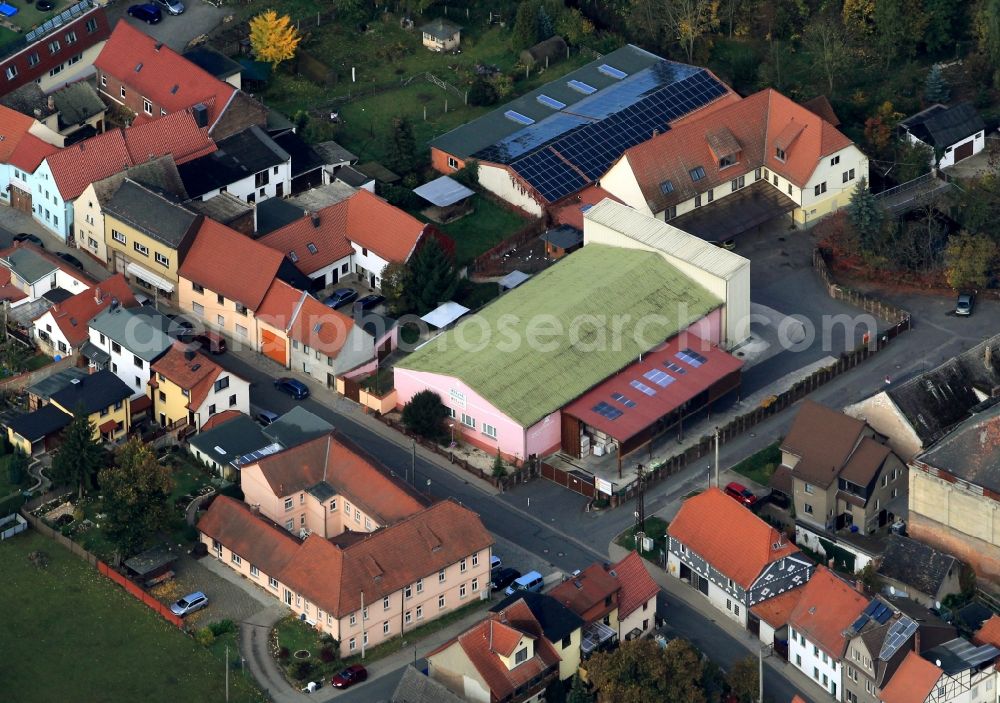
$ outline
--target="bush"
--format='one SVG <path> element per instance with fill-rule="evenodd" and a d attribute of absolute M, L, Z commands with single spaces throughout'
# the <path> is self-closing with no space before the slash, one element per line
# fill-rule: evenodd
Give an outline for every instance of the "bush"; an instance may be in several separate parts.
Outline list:
<path fill-rule="evenodd" d="M 468 101 L 470 105 L 477 106 L 487 106 L 495 104 L 498 98 L 496 90 L 491 82 L 482 77 L 477 77 L 469 89 L 468 94 Z"/>
<path fill-rule="evenodd" d="M 309 659 L 292 662 L 287 666 L 286 671 L 290 677 L 299 681 L 304 681 L 311 675 L 314 669 L 314 663 Z"/>
<path fill-rule="evenodd" d="M 216 636 L 210 627 L 204 627 L 197 630 L 195 634 L 195 640 L 204 647 L 208 647 L 212 645 Z"/>
<path fill-rule="evenodd" d="M 229 619 L 225 619 L 220 621 L 211 623 L 208 626 L 214 636 L 219 637 L 225 634 L 236 631 L 236 627 L 233 621 Z"/>
<path fill-rule="evenodd" d="M 288 659 L 290 656 L 290 652 L 288 648 L 284 646 L 280 646 L 278 653 L 278 659 L 283 661 Z"/>
<path fill-rule="evenodd" d="M 322 662 L 327 663 L 333 662 L 337 659 L 337 655 L 332 646 L 326 644 L 320 651 L 320 658 Z"/>
<path fill-rule="evenodd" d="M 194 545 L 192 552 L 192 556 L 199 558 L 203 557 L 207 555 L 208 551 L 207 545 L 203 542 L 199 542 Z"/>
<path fill-rule="evenodd" d="M 444 427 L 445 418 L 448 417 L 448 410 L 443 404 L 439 395 L 429 390 L 417 392 L 404 407 L 402 413 L 402 420 L 407 429 L 422 437 L 432 440 L 439 440 L 445 436 Z"/>

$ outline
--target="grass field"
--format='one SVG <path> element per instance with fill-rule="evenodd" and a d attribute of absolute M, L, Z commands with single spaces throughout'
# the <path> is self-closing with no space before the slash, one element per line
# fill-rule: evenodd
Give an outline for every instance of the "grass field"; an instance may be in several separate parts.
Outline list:
<path fill-rule="evenodd" d="M 497 204 L 486 196 L 478 195 L 472 199 L 475 211 L 451 223 L 437 226 L 455 242 L 455 261 L 459 267 L 467 265 L 477 256 L 488 250 L 517 231 L 528 222 L 525 218 Z"/>
<path fill-rule="evenodd" d="M 781 454 L 778 443 L 775 442 L 733 466 L 732 470 L 744 476 L 762 486 L 767 486 L 776 468 L 781 462 Z"/>
<path fill-rule="evenodd" d="M 98 703 L 140 700 L 144 703 L 225 700 L 224 665 L 214 655 L 140 604 L 85 563 L 55 543 L 30 530 L 15 538 L 0 543 L 0 556 L 4 577 L 0 582 L 0 616 L 7 645 L 0 663 L 4 700 L 26 703 L 78 700 Z M 230 678 L 230 702 L 262 701 L 264 697 L 236 672 Z M 48 555 L 48 567 L 38 569 L 26 556 L 37 549 Z"/>
<path fill-rule="evenodd" d="M 640 554 L 646 559 L 655 563 L 659 563 L 660 557 L 660 551 L 664 549 L 665 544 L 664 540 L 669 523 L 655 516 L 650 516 L 645 519 L 645 535 L 653 540 L 653 549 L 649 552 L 639 549 Z M 618 536 L 615 541 L 618 545 L 630 550 L 636 550 L 635 527 L 633 526 Z"/>

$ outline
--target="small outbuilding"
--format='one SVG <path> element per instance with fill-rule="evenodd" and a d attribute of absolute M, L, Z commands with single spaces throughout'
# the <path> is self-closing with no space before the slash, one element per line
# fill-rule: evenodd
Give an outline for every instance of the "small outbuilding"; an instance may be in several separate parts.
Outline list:
<path fill-rule="evenodd" d="M 521 51 L 519 58 L 522 64 L 530 68 L 540 65 L 546 66 L 568 56 L 568 48 L 566 42 L 561 36 L 557 35 L 544 40 L 529 48 Z"/>
<path fill-rule="evenodd" d="M 498 281 L 500 287 L 500 291 L 504 292 L 515 288 L 531 278 L 531 275 L 521 271 L 515 270 L 505 276 Z"/>
<path fill-rule="evenodd" d="M 540 238 L 545 244 L 545 253 L 550 259 L 557 260 L 583 246 L 583 233 L 576 228 L 566 225 L 561 226 L 551 229 L 542 234 Z"/>
<path fill-rule="evenodd" d="M 419 318 L 424 322 L 437 329 L 443 329 L 451 325 L 464 315 L 469 312 L 469 308 L 466 307 L 453 301 L 443 303 L 430 312 Z"/>
<path fill-rule="evenodd" d="M 472 211 L 471 198 L 475 192 L 448 176 L 442 176 L 420 186 L 412 191 L 418 196 L 429 203 L 430 207 L 423 210 L 422 214 L 433 221 L 439 223 L 447 223 L 458 219 Z"/>
<path fill-rule="evenodd" d="M 900 122 L 899 129 L 902 137 L 913 144 L 922 144 L 931 148 L 935 153 L 931 160 L 939 167 L 943 168 L 953 165 L 982 151 L 985 146 L 985 124 L 971 103 L 962 103 L 949 107 L 940 104 L 936 104 Z"/>
<path fill-rule="evenodd" d="M 420 27 L 423 45 L 430 50 L 440 52 L 458 50 L 461 40 L 461 27 L 443 18 L 438 18 Z"/>

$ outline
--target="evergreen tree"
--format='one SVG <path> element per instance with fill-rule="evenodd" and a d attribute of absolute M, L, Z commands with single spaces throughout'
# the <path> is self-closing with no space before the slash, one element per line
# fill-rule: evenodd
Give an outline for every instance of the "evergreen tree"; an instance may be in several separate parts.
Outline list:
<path fill-rule="evenodd" d="M 401 175 L 409 174 L 415 169 L 418 161 L 415 139 L 411 123 L 405 117 L 395 117 L 392 123 L 392 130 L 388 146 L 387 161 L 390 168 Z"/>
<path fill-rule="evenodd" d="M 402 412 L 402 420 L 407 429 L 420 436 L 432 440 L 441 440 L 445 434 L 444 423 L 448 415 L 448 410 L 443 404 L 439 395 L 429 389 L 417 393 L 404 406 Z"/>
<path fill-rule="evenodd" d="M 498 448 L 496 456 L 493 463 L 491 472 L 493 477 L 499 479 L 505 478 L 507 475 L 507 470 Z"/>
<path fill-rule="evenodd" d="M 939 64 L 934 64 L 928 73 L 925 81 L 924 94 L 925 103 L 947 103 L 950 99 L 950 87 L 944 77 Z"/>
<path fill-rule="evenodd" d="M 8 480 L 11 485 L 18 486 L 24 482 L 27 476 L 27 471 L 29 464 L 29 460 L 27 456 L 19 451 L 15 451 L 8 464 Z"/>
<path fill-rule="evenodd" d="M 866 179 L 862 178 L 858 181 L 847 208 L 848 217 L 852 225 L 858 234 L 859 242 L 863 250 L 872 251 L 883 224 L 884 214 L 872 193 L 868 189 Z"/>
<path fill-rule="evenodd" d="M 445 251 L 435 237 L 427 237 L 408 263 L 409 273 L 407 284 L 406 299 L 417 315 L 423 315 L 438 307 L 441 303 L 449 301 L 457 289 L 459 281 L 452 257 Z"/>
<path fill-rule="evenodd" d="M 543 5 L 538 10 L 538 32 L 537 36 L 541 42 L 542 41 L 555 35 L 555 30 L 553 21 Z"/>
<path fill-rule="evenodd" d="M 512 32 L 511 43 L 515 52 L 531 47 L 538 42 L 539 26 L 539 6 L 535 1 L 530 0 L 519 3 Z"/>
<path fill-rule="evenodd" d="M 104 496 L 104 509 L 107 514 L 106 525 L 107 534 L 124 558 L 143 550 L 148 539 L 167 527 L 170 517 L 169 498 L 173 483 L 169 468 L 160 464 L 150 447 L 137 438 L 132 438 L 120 448 L 113 466 L 102 469 L 99 474 L 99 483 Z"/>
<path fill-rule="evenodd" d="M 97 473 L 104 461 L 105 453 L 101 446 L 95 438 L 96 429 L 89 420 L 88 415 L 81 407 L 75 414 L 73 419 L 64 431 L 61 444 L 53 458 L 50 476 L 54 484 L 73 485 L 78 487 L 79 497 L 82 498 L 85 490 L 92 488 Z"/>
<path fill-rule="evenodd" d="M 589 691 L 586 684 L 582 680 L 579 675 L 574 675 L 570 691 L 567 699 L 567 703 L 594 703 L 595 697 L 593 693 Z"/>

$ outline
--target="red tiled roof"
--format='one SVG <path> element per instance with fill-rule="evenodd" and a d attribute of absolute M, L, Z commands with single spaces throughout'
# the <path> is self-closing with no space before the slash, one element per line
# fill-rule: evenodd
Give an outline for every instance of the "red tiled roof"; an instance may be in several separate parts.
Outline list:
<path fill-rule="evenodd" d="M 744 362 L 714 345 L 709 344 L 693 334 L 686 332 L 676 336 L 659 349 L 650 352 L 638 361 L 614 375 L 564 408 L 563 412 L 622 441 L 629 439 L 741 368 Z M 678 359 L 675 354 L 684 349 L 691 349 L 705 358 L 705 362 L 696 367 Z M 663 387 L 644 377 L 645 373 L 660 371 L 674 379 Z M 602 401 L 622 414 L 613 419 L 594 410 Z M 631 386 L 632 381 L 639 381 L 656 392 L 651 396 Z M 613 398 L 613 394 L 620 394 L 636 405 L 629 407 Z M 683 369 L 684 374 L 666 367 L 667 363 Z"/>
<path fill-rule="evenodd" d="M 881 703 L 924 703 L 933 691 L 936 684 L 943 674 L 942 670 L 922 657 L 916 652 L 910 651 L 883 690 L 880 697 Z"/>
<path fill-rule="evenodd" d="M 571 226 L 579 230 L 583 231 L 584 210 L 608 198 L 620 203 L 620 199 L 596 185 L 592 185 L 554 205 L 550 208 L 556 223 Z"/>
<path fill-rule="evenodd" d="M 345 344 L 350 333 L 355 325 L 353 319 L 337 311 L 330 308 L 311 296 L 306 295 L 287 334 L 290 338 L 310 347 L 331 358 L 336 358 Z"/>
<path fill-rule="evenodd" d="M 190 113 L 180 112 L 159 119 L 148 124 L 127 129 L 113 129 L 80 142 L 50 155 L 46 159 L 62 198 L 67 201 L 77 198 L 89 184 L 160 156 L 173 155 L 175 162 L 180 163 L 214 151 L 216 147 L 209 138 L 206 130 L 197 127 Z"/>
<path fill-rule="evenodd" d="M 275 496 L 284 497 L 307 489 L 324 480 L 340 493 L 384 525 L 407 517 L 422 509 L 423 504 L 406 490 L 399 486 L 373 463 L 329 434 L 291 448 L 262 458 L 256 463 Z M 243 472 L 249 470 L 250 466 L 243 466 Z"/>
<path fill-rule="evenodd" d="M 624 155 L 648 204 L 655 213 L 692 197 L 697 193 L 723 185 L 736 176 L 764 166 L 801 187 L 805 185 L 822 157 L 851 145 L 852 141 L 819 116 L 772 89 L 767 89 L 705 113 L 697 113 L 690 121 L 682 120 L 665 133 L 631 148 Z M 720 131 L 727 128 L 741 148 L 736 166 L 719 169 L 718 156 L 712 152 L 707 135 Z M 776 141 L 788 140 L 785 162 L 778 161 L 775 155 Z M 691 180 L 690 171 L 699 166 L 703 168 L 706 175 L 696 183 Z M 660 184 L 670 180 L 674 190 L 664 194 Z"/>
<path fill-rule="evenodd" d="M 299 552 L 301 542 L 288 532 L 277 527 L 262 518 L 241 501 L 220 494 L 213 502 L 197 523 L 198 530 L 252 563 L 269 576 L 276 576 Z"/>
<path fill-rule="evenodd" d="M 350 255 L 352 251 L 351 242 L 370 250 L 387 261 L 405 262 L 413 252 L 427 226 L 415 218 L 362 188 L 348 199 L 301 218 L 263 237 L 259 241 L 289 256 L 300 270 L 308 275 Z M 310 243 L 317 249 L 316 253 L 310 252 Z"/>
<path fill-rule="evenodd" d="M 804 589 L 800 587 L 791 589 L 786 592 L 764 601 L 752 607 L 750 611 L 775 629 L 779 629 L 787 624 L 792 612 L 799 605 Z"/>
<path fill-rule="evenodd" d="M 519 600 L 500 613 L 492 613 L 485 619 L 436 650 L 430 656 L 457 644 L 488 686 L 491 700 L 506 700 L 519 688 L 542 674 L 561 660 L 553 646 L 543 637 L 540 624 L 523 601 Z M 512 657 L 515 648 L 522 638 L 534 640 L 535 648 L 534 655 L 510 670 L 499 656 Z"/>
<path fill-rule="evenodd" d="M 636 551 L 633 551 L 614 566 L 612 570 L 615 574 L 620 586 L 619 594 L 618 619 L 622 620 L 658 594 L 660 588 L 650 574 L 642 558 Z"/>
<path fill-rule="evenodd" d="M 256 316 L 274 327 L 287 331 L 300 303 L 307 294 L 279 279 L 274 279 L 256 311 Z"/>
<path fill-rule="evenodd" d="M 848 640 L 845 633 L 869 603 L 869 599 L 825 567 L 818 566 L 811 579 L 799 590 L 803 591 L 799 603 L 792 611 L 788 621 L 789 626 L 802 634 L 806 639 L 836 660 L 840 660 L 844 653 Z"/>
<path fill-rule="evenodd" d="M 225 423 L 235 419 L 244 414 L 236 410 L 226 410 L 213 416 L 212 415 L 209 419 L 202 423 L 201 432 L 207 431 Z M 135 409 L 133 405 L 133 410 Z"/>
<path fill-rule="evenodd" d="M 588 622 L 601 618 L 617 605 L 613 597 L 618 593 L 620 585 L 617 579 L 604 569 L 603 564 L 595 563 L 582 570 L 581 573 L 559 584 L 549 591 L 548 595 L 555 599 Z M 607 598 L 613 599 L 611 604 L 605 605 Z M 596 612 L 591 610 L 599 606 L 600 610 Z"/>
<path fill-rule="evenodd" d="M 0 266 L 0 300 L 4 300 L 14 302 L 29 297 L 24 291 L 11 283 L 11 270 L 4 266 Z"/>
<path fill-rule="evenodd" d="M 0 162 L 9 163 L 10 158 L 20 142 L 28 133 L 35 121 L 31 118 L 5 106 L 0 105 Z"/>
<path fill-rule="evenodd" d="M 1000 616 L 993 614 L 981 627 L 974 635 L 973 640 L 977 645 L 990 644 L 1000 647 Z"/>
<path fill-rule="evenodd" d="M 320 607 L 340 617 L 360 609 L 362 591 L 367 603 L 374 603 L 378 599 L 396 592 L 420 578 L 426 578 L 470 555 L 493 545 L 493 539 L 476 514 L 449 499 L 439 502 L 396 523 L 372 533 L 344 548 L 339 547 L 315 533 L 309 536 L 296 556 L 281 572 L 280 580 Z"/>
<path fill-rule="evenodd" d="M 162 375 L 168 380 L 182 389 L 190 391 L 187 407 L 192 410 L 199 408 L 206 398 L 214 383 L 224 369 L 206 356 L 200 353 L 188 350 L 187 345 L 177 342 L 150 367 L 152 371 Z M 187 358 L 189 354 L 193 355 L 191 359 Z"/>
<path fill-rule="evenodd" d="M 119 273 L 104 281 L 92 289 L 85 290 L 60 303 L 54 305 L 39 318 L 51 315 L 53 320 L 71 346 L 75 347 L 87 340 L 89 336 L 88 324 L 98 313 L 109 307 L 114 300 L 124 307 L 134 307 L 137 303 L 124 275 Z"/>
<path fill-rule="evenodd" d="M 59 151 L 59 148 L 31 134 L 25 134 L 8 158 L 6 162 L 26 172 L 34 172 L 42 161 L 49 156 Z"/>
<path fill-rule="evenodd" d="M 798 552 L 797 547 L 786 540 L 783 534 L 762 520 L 748 509 L 714 486 L 684 501 L 677 515 L 668 528 L 668 534 L 685 545 L 729 578 L 733 579 L 745 589 L 749 588 L 766 566 L 784 557 Z"/>
<path fill-rule="evenodd" d="M 212 75 L 149 35 L 125 22 L 118 22 L 94 63 L 97 69 L 117 78 L 128 87 L 171 113 L 180 111 L 200 103 L 206 104 L 209 114 L 208 126 L 213 126 L 237 89 Z"/>
<path fill-rule="evenodd" d="M 242 304 L 253 311 L 257 310 L 274 280 L 284 257 L 281 253 L 209 218 L 205 218 L 179 270 L 181 277 Z"/>

